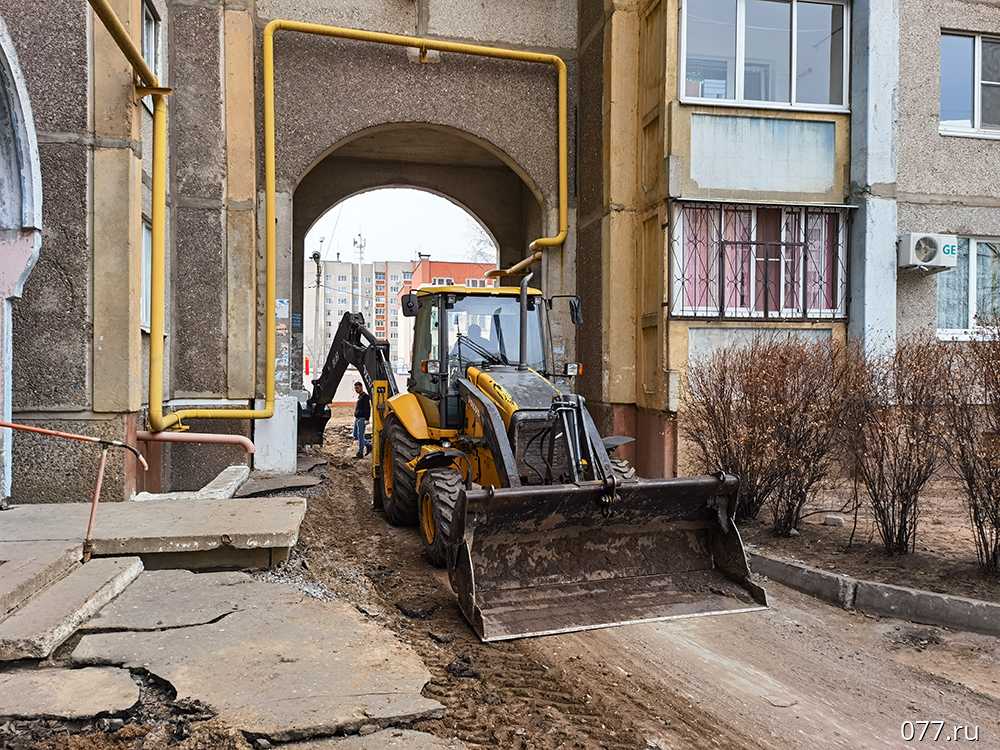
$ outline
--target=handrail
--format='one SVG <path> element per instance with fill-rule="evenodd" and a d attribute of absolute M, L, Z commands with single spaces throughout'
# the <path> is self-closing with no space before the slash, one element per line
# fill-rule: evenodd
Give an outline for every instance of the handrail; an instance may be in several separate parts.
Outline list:
<path fill-rule="evenodd" d="M 559 229 L 555 235 L 538 238 L 529 244 L 529 255 L 512 267 L 488 272 L 487 277 L 518 274 L 542 258 L 541 248 L 562 246 L 568 235 L 568 206 L 569 184 L 568 153 L 568 77 L 566 63 L 557 55 L 463 43 L 278 19 L 267 24 L 264 34 L 264 129 L 267 250 L 269 257 L 273 254 L 276 238 L 276 164 L 275 160 L 276 144 L 274 86 L 274 34 L 281 30 L 419 49 L 422 61 L 428 50 L 552 65 L 556 68 L 558 75 L 558 97 Z"/>

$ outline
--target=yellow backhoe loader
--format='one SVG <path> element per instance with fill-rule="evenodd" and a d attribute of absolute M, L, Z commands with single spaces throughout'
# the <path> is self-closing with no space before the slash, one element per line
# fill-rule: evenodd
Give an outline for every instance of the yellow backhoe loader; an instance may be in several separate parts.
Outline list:
<path fill-rule="evenodd" d="M 417 525 L 429 562 L 447 569 L 462 611 L 482 641 L 490 641 L 708 614 L 740 612 L 766 607 L 766 593 L 751 580 L 744 548 L 734 522 L 737 479 L 724 475 L 664 480 L 639 479 L 631 466 L 614 452 L 630 438 L 601 436 L 582 399 L 569 386 L 579 364 L 554 374 L 548 316 L 555 302 L 529 286 L 530 273 L 518 287 L 424 287 L 403 297 L 404 315 L 415 318 L 411 373 L 406 392 L 400 392 L 389 364 L 389 345 L 366 329 L 362 315 L 347 313 L 342 320 L 320 377 L 313 382 L 312 397 L 300 408 L 300 444 L 317 443 L 330 416 L 328 406 L 349 364 L 357 367 L 373 402 L 373 474 L 375 504 L 394 526 Z M 573 322 L 580 323 L 580 300 L 568 299 Z"/>

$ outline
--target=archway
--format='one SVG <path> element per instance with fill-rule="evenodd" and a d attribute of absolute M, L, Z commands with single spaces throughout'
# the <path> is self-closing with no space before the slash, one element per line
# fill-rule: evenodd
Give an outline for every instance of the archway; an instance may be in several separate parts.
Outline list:
<path fill-rule="evenodd" d="M 40 250 L 42 230 L 40 166 L 34 123 L 24 78 L 18 63 L 14 47 L 4 22 L 0 16 L 0 299 L 0 416 L 7 421 L 11 418 L 12 343 L 11 300 L 20 296 Z M 10 496 L 12 440 L 7 430 L 0 430 L 0 453 L 2 460 L 0 471 L 0 490 L 3 498 Z"/>
<path fill-rule="evenodd" d="M 465 209 L 487 230 L 499 248 L 499 265 L 508 265 L 523 257 L 528 242 L 544 233 L 542 193 L 524 171 L 498 148 L 461 130 L 423 123 L 400 123 L 369 128 L 342 141 L 318 160 L 296 187 L 293 198 L 292 250 L 290 363 L 303 361 L 304 282 L 305 238 L 311 226 L 332 207 L 351 196 L 386 187 L 413 188 L 442 196 Z M 291 388 L 301 389 L 301 368 L 290 366 Z"/>

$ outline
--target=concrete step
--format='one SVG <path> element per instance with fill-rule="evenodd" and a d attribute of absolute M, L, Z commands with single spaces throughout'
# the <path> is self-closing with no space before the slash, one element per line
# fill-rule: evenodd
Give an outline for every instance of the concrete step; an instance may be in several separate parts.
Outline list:
<path fill-rule="evenodd" d="M 0 661 L 46 658 L 73 634 L 77 628 L 123 591 L 144 569 L 138 557 L 93 559 L 54 583 L 16 610 L 0 623 Z"/>
<path fill-rule="evenodd" d="M 33 596 L 64 576 L 79 565 L 82 553 L 82 544 L 70 542 L 47 543 L 26 542 L 0 543 L 0 620 Z"/>

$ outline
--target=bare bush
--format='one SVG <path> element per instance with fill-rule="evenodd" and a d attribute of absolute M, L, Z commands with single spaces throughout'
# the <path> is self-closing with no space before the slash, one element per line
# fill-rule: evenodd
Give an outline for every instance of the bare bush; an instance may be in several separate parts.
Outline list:
<path fill-rule="evenodd" d="M 756 518 L 765 506 L 770 507 L 775 530 L 785 535 L 797 526 L 806 503 L 830 470 L 840 405 L 840 349 L 829 343 L 812 343 L 790 337 L 782 338 L 758 335 L 745 345 L 735 345 L 718 350 L 709 358 L 689 366 L 682 433 L 696 447 L 702 471 L 725 471 L 740 478 L 738 518 Z"/>
<path fill-rule="evenodd" d="M 989 574 L 1000 575 L 1000 322 L 993 321 L 982 336 L 955 350 L 951 362 L 944 402 L 943 416 L 947 432 L 946 453 L 951 468 L 962 480 L 967 508 L 975 539 L 979 564 Z"/>
<path fill-rule="evenodd" d="M 891 555 L 910 553 L 914 548 L 920 516 L 920 494 L 942 462 L 943 448 L 940 393 L 947 371 L 942 347 L 937 341 L 923 336 L 899 342 L 894 353 L 883 357 L 858 358 L 853 367 L 843 426 L 844 441 L 854 465 L 858 480 L 867 497 L 878 534 L 886 552 Z"/>

